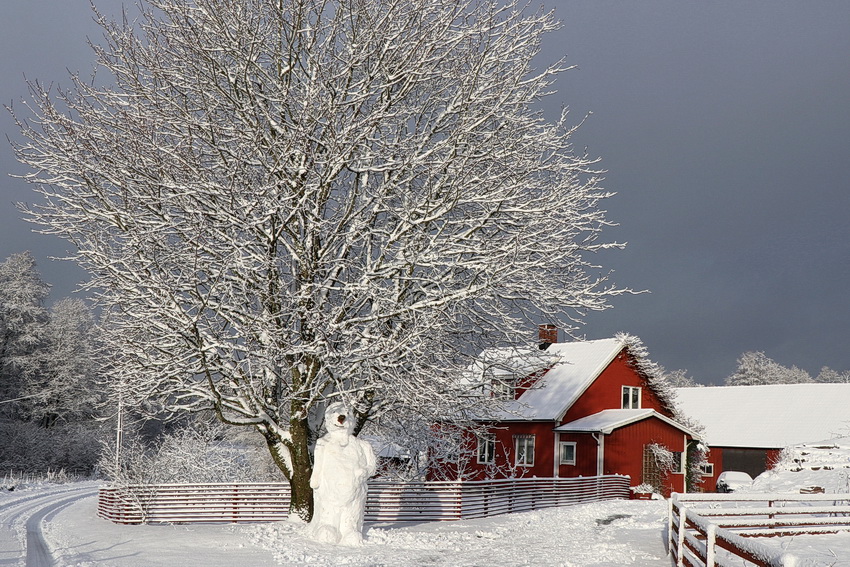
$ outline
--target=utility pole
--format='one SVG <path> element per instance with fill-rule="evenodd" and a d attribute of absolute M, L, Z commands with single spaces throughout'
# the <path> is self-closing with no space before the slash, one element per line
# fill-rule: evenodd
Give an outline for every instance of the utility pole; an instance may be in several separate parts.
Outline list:
<path fill-rule="evenodd" d="M 120 452 L 123 440 L 123 387 L 120 387 L 118 394 L 118 410 L 117 417 L 116 436 L 115 459 L 115 469 L 116 475 L 120 470 Z"/>

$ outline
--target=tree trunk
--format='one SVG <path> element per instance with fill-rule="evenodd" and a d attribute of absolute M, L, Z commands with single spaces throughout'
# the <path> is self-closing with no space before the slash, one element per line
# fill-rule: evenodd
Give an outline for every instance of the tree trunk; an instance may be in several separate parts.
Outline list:
<path fill-rule="evenodd" d="M 262 431 L 275 464 L 283 473 L 290 485 L 290 515 L 296 515 L 307 523 L 312 519 L 313 509 L 313 492 L 310 486 L 310 480 L 312 473 L 312 458 L 309 451 L 309 428 L 306 419 L 300 420 L 292 419 L 291 424 L 291 441 L 282 439 L 279 435 L 268 429 Z"/>
<path fill-rule="evenodd" d="M 292 465 L 292 473 L 290 481 L 291 493 L 290 514 L 296 514 L 306 522 L 312 520 L 313 510 L 313 491 L 309 484 L 312 474 L 312 456 L 309 449 L 310 433 L 306 412 L 302 412 L 303 418 L 293 417 L 290 420 L 291 444 L 290 449 Z M 293 416 L 298 416 L 299 412 L 293 411 Z M 293 406 L 301 404 L 294 402 Z"/>

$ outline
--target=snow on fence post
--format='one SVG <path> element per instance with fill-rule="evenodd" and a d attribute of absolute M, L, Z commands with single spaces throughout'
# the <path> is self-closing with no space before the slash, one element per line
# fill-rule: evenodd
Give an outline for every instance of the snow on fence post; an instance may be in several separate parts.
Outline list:
<path fill-rule="evenodd" d="M 671 546 L 673 526 L 673 510 L 674 502 L 676 502 L 678 497 L 678 493 L 673 493 L 668 501 L 668 517 L 667 536 L 665 539 L 665 545 L 668 556 L 671 551 Z"/>
<path fill-rule="evenodd" d="M 715 557 L 716 549 L 715 551 L 717 525 L 712 523 L 708 527 L 706 531 L 706 557 L 705 561 L 706 567 L 715 567 Z"/>
<path fill-rule="evenodd" d="M 683 557 L 685 537 L 687 518 L 687 508 L 683 507 L 679 507 L 679 514 L 678 538 L 677 547 L 677 567 L 684 567 L 684 562 Z"/>

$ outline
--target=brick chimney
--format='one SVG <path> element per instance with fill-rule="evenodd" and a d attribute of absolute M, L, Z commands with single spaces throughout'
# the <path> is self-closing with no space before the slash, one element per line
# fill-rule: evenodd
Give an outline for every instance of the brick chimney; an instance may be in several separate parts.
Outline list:
<path fill-rule="evenodd" d="M 545 349 L 551 344 L 558 342 L 558 327 L 551 324 L 540 324 L 538 327 L 538 337 L 541 349 Z"/>

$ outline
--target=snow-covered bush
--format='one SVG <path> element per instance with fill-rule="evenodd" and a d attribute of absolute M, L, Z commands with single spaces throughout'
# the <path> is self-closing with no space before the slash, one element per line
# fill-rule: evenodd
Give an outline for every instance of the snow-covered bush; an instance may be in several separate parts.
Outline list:
<path fill-rule="evenodd" d="M 658 443 L 651 443 L 647 448 L 660 471 L 665 475 L 675 469 L 675 460 L 673 452 L 672 452 L 663 445 Z"/>
<path fill-rule="evenodd" d="M 52 471 L 64 470 L 82 474 L 88 474 L 94 471 L 100 456 L 100 440 L 104 432 L 99 423 L 81 423 L 59 424 L 46 429 L 36 422 L 28 421 L 7 420 L 0 422 L 0 470 L 14 470 L 41 473 Z"/>
<path fill-rule="evenodd" d="M 156 438 L 153 442 L 145 443 L 141 436 L 135 435 L 123 443 L 116 459 L 114 445 L 107 447 L 100 460 L 100 469 L 109 480 L 119 485 L 127 484 L 197 483 L 283 481 L 264 448 L 256 446 L 249 440 L 227 435 L 232 432 L 221 424 L 196 420 Z"/>

